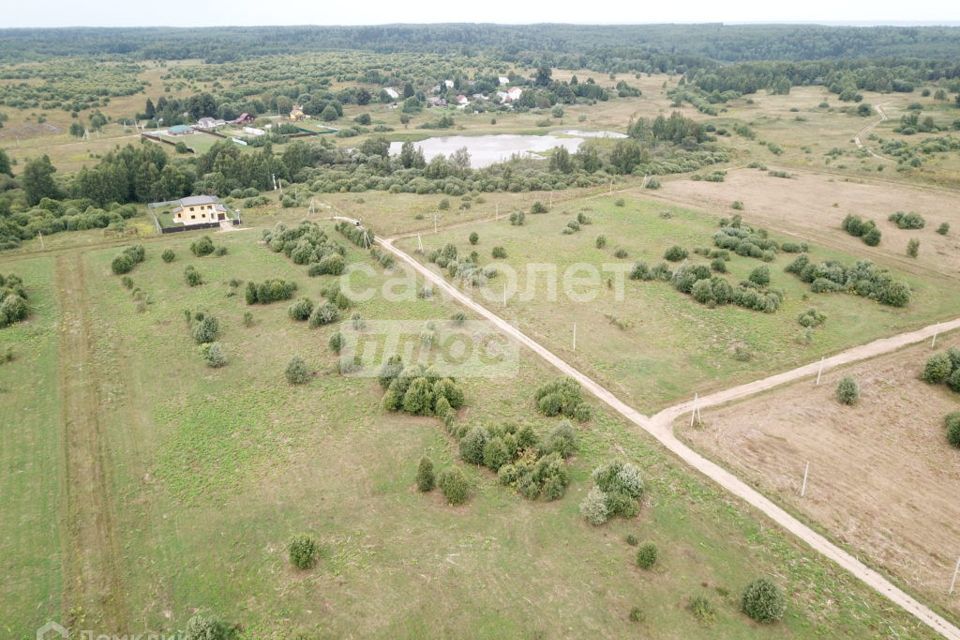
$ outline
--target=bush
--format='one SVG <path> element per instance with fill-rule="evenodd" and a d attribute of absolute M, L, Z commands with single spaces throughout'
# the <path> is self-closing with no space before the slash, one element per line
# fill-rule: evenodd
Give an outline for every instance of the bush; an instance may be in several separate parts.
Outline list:
<path fill-rule="evenodd" d="M 551 453 L 556 453 L 562 458 L 567 458 L 571 456 L 576 452 L 578 448 L 576 431 L 573 426 L 568 420 L 564 420 L 554 427 L 545 437 L 541 449 L 541 455 L 548 455 Z"/>
<path fill-rule="evenodd" d="M 314 307 L 313 301 L 303 296 L 293 303 L 288 309 L 288 314 L 291 319 L 298 321 L 305 321 L 309 319 L 313 311 Z"/>
<path fill-rule="evenodd" d="M 304 360 L 299 356 L 294 356 L 289 362 L 286 368 L 285 373 L 286 380 L 291 384 L 304 384 L 310 379 L 312 372 Z"/>
<path fill-rule="evenodd" d="M 538 410 L 546 416 L 552 416 L 561 415 L 583 421 L 590 420 L 590 409 L 583 401 L 579 384 L 571 378 L 559 378 L 551 382 L 545 384 L 538 388 L 535 394 Z"/>
<path fill-rule="evenodd" d="M 275 301 L 290 299 L 297 289 L 296 283 L 286 281 L 282 279 L 270 279 L 258 284 L 251 281 L 247 283 L 245 298 L 247 304 L 268 304 Z"/>
<path fill-rule="evenodd" d="M 918 239 L 909 239 L 907 246 L 906 253 L 909 257 L 914 258 L 918 257 L 920 242 Z"/>
<path fill-rule="evenodd" d="M 709 599 L 702 595 L 698 595 L 690 598 L 688 605 L 688 609 L 695 618 L 702 623 L 708 623 L 715 618 L 716 612 Z"/>
<path fill-rule="evenodd" d="M 826 315 L 814 308 L 809 308 L 798 316 L 798 322 L 802 327 L 809 328 L 817 327 L 823 324 L 826 320 Z"/>
<path fill-rule="evenodd" d="M 329 347 L 334 353 L 339 354 L 344 346 L 344 339 L 342 334 L 338 331 L 331 335 L 328 344 Z"/>
<path fill-rule="evenodd" d="M 642 622 L 646 619 L 641 608 L 636 606 L 630 609 L 629 618 L 631 622 Z"/>
<path fill-rule="evenodd" d="M 195 256 L 200 257 L 206 256 L 212 254 L 215 250 L 215 249 L 212 239 L 208 236 L 204 236 L 193 242 L 190 247 L 191 251 Z"/>
<path fill-rule="evenodd" d="M 940 353 L 932 356 L 928 359 L 921 377 L 923 381 L 933 384 L 945 383 L 953 371 L 954 365 L 947 353 Z"/>
<path fill-rule="evenodd" d="M 936 232 L 939 234 L 944 236 L 948 234 L 950 229 L 950 223 L 945 222 L 938 226 Z"/>
<path fill-rule="evenodd" d="M 960 393 L 960 367 L 954 369 L 953 373 L 947 378 L 946 383 L 947 385 L 952 391 Z"/>
<path fill-rule="evenodd" d="M 212 368 L 219 368 L 224 366 L 228 363 L 221 344 L 215 341 L 201 344 L 200 347 L 201 354 L 204 358 L 207 365 Z"/>
<path fill-rule="evenodd" d="M 219 323 L 214 316 L 205 315 L 193 326 L 192 336 L 197 344 L 211 343 L 216 339 L 219 333 Z"/>
<path fill-rule="evenodd" d="M 840 403 L 848 406 L 856 403 L 859 398 L 859 389 L 858 385 L 854 379 L 850 377 L 844 377 L 839 383 L 836 390 L 836 397 Z"/>
<path fill-rule="evenodd" d="M 429 458 L 424 456 L 419 463 L 416 478 L 417 487 L 419 491 L 424 492 L 432 491 L 435 486 L 435 476 L 432 462 Z"/>
<path fill-rule="evenodd" d="M 688 258 L 688 251 L 680 246 L 674 245 L 666 250 L 663 257 L 667 260 L 673 262 L 678 262 Z"/>
<path fill-rule="evenodd" d="M 629 254 L 628 254 L 627 250 L 626 250 L 622 248 L 618 248 L 615 252 L 614 254 L 616 258 L 621 259 L 627 258 Z"/>
<path fill-rule="evenodd" d="M 320 550 L 318 543 L 312 538 L 304 535 L 294 538 L 288 546 L 288 550 L 290 562 L 297 568 L 303 570 L 311 568 L 315 565 L 319 557 Z"/>
<path fill-rule="evenodd" d="M 768 267 L 764 266 L 759 266 L 752 270 L 748 277 L 749 281 L 754 283 L 762 287 L 769 285 L 770 281 L 770 272 Z"/>
<path fill-rule="evenodd" d="M 119 275 L 128 273 L 134 268 L 134 263 L 132 259 L 124 253 L 115 257 L 111 264 L 111 269 L 115 275 Z"/>
<path fill-rule="evenodd" d="M 320 326 L 330 324 L 339 320 L 340 314 L 338 307 L 331 303 L 327 302 L 322 305 L 317 306 L 310 317 L 309 322 L 310 326 L 314 328 Z"/>
<path fill-rule="evenodd" d="M 952 412 L 945 417 L 945 423 L 947 435 L 947 439 L 950 444 L 955 447 L 960 448 L 960 412 Z"/>
<path fill-rule="evenodd" d="M 918 230 L 924 228 L 925 222 L 924 218 L 919 214 L 913 212 L 907 213 L 900 211 L 890 215 L 888 220 L 896 224 L 899 229 Z"/>
<path fill-rule="evenodd" d="M 596 248 L 601 249 L 605 247 L 607 243 L 607 238 L 603 235 L 598 235 L 595 241 Z"/>
<path fill-rule="evenodd" d="M 593 487 L 578 507 L 582 516 L 592 525 L 597 526 L 604 524 L 609 519 L 610 515 L 607 505 L 607 496 L 597 487 Z"/>
<path fill-rule="evenodd" d="M 189 265 L 185 268 L 184 274 L 185 280 L 189 287 L 194 287 L 203 284 L 203 280 L 201 275 L 193 266 Z"/>
<path fill-rule="evenodd" d="M 531 207 L 530 212 L 532 214 L 543 214 L 548 212 L 548 208 L 543 203 L 539 201 L 535 201 Z"/>
<path fill-rule="evenodd" d="M 625 539 L 625 542 L 630 546 L 638 546 L 639 542 L 638 538 L 633 534 L 628 534 Z"/>
<path fill-rule="evenodd" d="M 437 484 L 449 504 L 454 505 L 459 505 L 465 503 L 469 495 L 469 485 L 466 477 L 462 470 L 458 467 L 449 467 L 441 471 L 437 479 Z"/>
<path fill-rule="evenodd" d="M 779 621 L 783 617 L 786 607 L 786 600 L 780 589 L 771 581 L 765 578 L 759 578 L 747 586 L 743 593 L 741 604 L 741 609 L 747 616 L 756 621 L 765 624 Z"/>
<path fill-rule="evenodd" d="M 507 253 L 504 247 L 500 246 L 495 246 L 492 250 L 491 254 L 494 259 L 503 259 L 507 258 Z"/>
<path fill-rule="evenodd" d="M 864 243 L 872 247 L 879 245 L 882 235 L 879 229 L 874 227 L 868 231 L 864 234 L 862 238 Z"/>
<path fill-rule="evenodd" d="M 470 244 L 474 245 L 478 244 L 479 240 L 479 235 L 475 232 L 471 232 L 468 239 Z"/>
<path fill-rule="evenodd" d="M 636 556 L 636 563 L 639 568 L 647 570 L 653 567 L 656 563 L 658 559 L 658 550 L 655 544 L 651 543 L 646 543 L 638 549 Z"/>
<path fill-rule="evenodd" d="M 484 461 L 484 448 L 486 444 L 488 435 L 485 429 L 476 425 L 460 440 L 459 447 L 459 451 L 461 459 L 466 462 L 471 464 L 482 465 Z"/>
<path fill-rule="evenodd" d="M 214 617 L 210 617 L 197 613 L 189 619 L 183 637 L 184 640 L 232 640 L 237 637 L 237 629 L 228 625 L 219 619 Z"/>
<path fill-rule="evenodd" d="M 174 251 L 170 249 L 166 249 L 161 255 L 162 260 L 166 263 L 170 263 L 175 259 L 175 255 Z"/>

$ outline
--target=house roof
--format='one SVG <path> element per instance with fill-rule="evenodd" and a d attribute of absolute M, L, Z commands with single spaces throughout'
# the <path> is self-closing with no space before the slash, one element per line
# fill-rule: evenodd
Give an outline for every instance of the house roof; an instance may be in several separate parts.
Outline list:
<path fill-rule="evenodd" d="M 219 200 L 216 196 L 200 195 L 198 196 L 191 196 L 179 199 L 180 206 L 193 206 L 211 204 L 218 204 Z"/>

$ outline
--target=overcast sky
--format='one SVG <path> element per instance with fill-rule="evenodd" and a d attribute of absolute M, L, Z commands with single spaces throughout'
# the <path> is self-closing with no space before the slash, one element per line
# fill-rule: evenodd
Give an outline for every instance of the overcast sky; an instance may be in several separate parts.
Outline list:
<path fill-rule="evenodd" d="M 87 3 L 74 0 L 45 0 L 36 1 L 8 0 L 0 13 L 0 27 L 125 26 L 193 26 L 297 24 L 342 25 L 395 23 L 463 22 L 530 23 L 539 22 L 605 24 L 681 22 L 798 22 L 876 24 L 957 24 L 960 20 L 960 4 L 955 0 L 919 0 L 895 3 L 889 0 L 809 0 L 786 2 L 687 0 L 680 2 L 632 2 L 621 0 L 592 0 L 588 2 L 574 2 L 534 0 L 461 0 L 453 2 L 398 2 L 394 0 L 368 0 L 361 2 L 319 2 L 315 0 L 287 0 L 276 5 L 258 0 L 168 0 L 155 5 L 106 0 Z"/>

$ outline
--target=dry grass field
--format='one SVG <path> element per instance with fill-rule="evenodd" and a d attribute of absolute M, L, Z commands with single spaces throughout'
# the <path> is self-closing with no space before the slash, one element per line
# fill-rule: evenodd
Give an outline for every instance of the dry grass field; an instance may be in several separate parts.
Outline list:
<path fill-rule="evenodd" d="M 703 426 L 691 428 L 687 417 L 677 422 L 675 428 L 685 440 L 818 525 L 871 562 L 884 568 L 929 600 L 955 613 L 960 613 L 960 593 L 946 594 L 960 549 L 957 544 L 960 531 L 960 452 L 947 444 L 942 418 L 949 412 L 960 410 L 960 396 L 943 386 L 931 386 L 918 379 L 927 356 L 951 346 L 960 346 L 960 335 L 940 336 L 935 349 L 926 343 L 892 354 L 825 373 L 820 386 L 807 379 L 744 401 L 703 412 Z M 854 407 L 846 407 L 835 400 L 836 383 L 844 376 L 851 376 L 860 384 L 861 398 Z M 806 496 L 799 497 L 805 463 L 811 464 Z"/>

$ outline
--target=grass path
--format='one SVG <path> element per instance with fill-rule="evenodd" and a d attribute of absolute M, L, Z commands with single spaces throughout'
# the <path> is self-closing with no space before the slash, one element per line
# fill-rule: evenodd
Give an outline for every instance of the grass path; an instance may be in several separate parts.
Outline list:
<path fill-rule="evenodd" d="M 59 339 L 62 446 L 64 477 L 62 489 L 63 520 L 64 619 L 101 632 L 123 632 L 125 619 L 124 591 L 118 566 L 119 555 L 107 473 L 105 443 L 98 412 L 99 390 L 92 357 L 90 312 L 87 305 L 82 253 L 58 255 L 56 263 L 57 294 L 61 308 Z"/>

